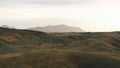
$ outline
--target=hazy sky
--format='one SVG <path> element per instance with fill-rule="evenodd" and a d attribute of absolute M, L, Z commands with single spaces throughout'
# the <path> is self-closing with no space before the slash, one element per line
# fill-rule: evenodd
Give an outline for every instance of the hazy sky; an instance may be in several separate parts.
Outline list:
<path fill-rule="evenodd" d="M 7 25 L 18 28 L 26 28 L 38 26 L 54 25 L 63 24 L 80 27 L 84 30 L 87 31 L 120 31 L 120 0 L 0 0 L 0 25 Z"/>

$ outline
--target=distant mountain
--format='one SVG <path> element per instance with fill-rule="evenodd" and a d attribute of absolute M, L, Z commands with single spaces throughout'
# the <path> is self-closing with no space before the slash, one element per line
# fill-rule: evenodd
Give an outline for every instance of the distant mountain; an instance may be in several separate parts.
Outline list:
<path fill-rule="evenodd" d="M 6 28 L 10 28 L 10 27 L 6 25 L 2 25 L 1 27 Z"/>
<path fill-rule="evenodd" d="M 16 29 L 16 28 L 8 26 L 9 25 L 4 25 L 0 26 L 0 27 L 5 28 Z"/>
<path fill-rule="evenodd" d="M 63 25 L 51 25 L 43 27 L 39 27 L 29 28 L 28 30 L 40 31 L 45 32 L 49 32 L 47 33 L 52 32 L 61 32 L 59 33 L 64 32 L 84 32 L 84 30 L 80 29 L 82 28 L 76 27 L 65 25 L 61 24 Z"/>

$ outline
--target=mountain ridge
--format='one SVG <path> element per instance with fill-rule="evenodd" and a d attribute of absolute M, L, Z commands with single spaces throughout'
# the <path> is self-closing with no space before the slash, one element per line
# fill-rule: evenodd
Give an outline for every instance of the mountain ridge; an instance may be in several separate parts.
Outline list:
<path fill-rule="evenodd" d="M 50 33 L 56 33 L 69 32 L 84 32 L 84 30 L 82 30 L 82 29 L 78 27 L 70 26 L 62 24 L 60 25 L 50 25 L 42 27 L 38 27 L 28 28 L 28 30 L 40 31 Z"/>

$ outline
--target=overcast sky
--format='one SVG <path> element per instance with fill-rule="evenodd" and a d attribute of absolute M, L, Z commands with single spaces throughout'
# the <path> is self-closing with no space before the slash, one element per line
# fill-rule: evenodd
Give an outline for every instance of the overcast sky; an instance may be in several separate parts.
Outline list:
<path fill-rule="evenodd" d="M 63 24 L 80 27 L 81 28 L 84 30 L 89 31 L 120 31 L 120 0 L 0 0 L 0 25 L 7 25 L 18 28 L 26 28 L 38 26 L 54 25 Z"/>

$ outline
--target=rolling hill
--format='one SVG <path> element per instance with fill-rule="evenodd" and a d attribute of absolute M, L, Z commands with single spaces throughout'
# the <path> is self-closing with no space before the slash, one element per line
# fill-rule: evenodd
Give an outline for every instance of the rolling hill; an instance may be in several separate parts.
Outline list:
<path fill-rule="evenodd" d="M 87 32 L 81 33 L 77 32 L 65 33 L 48 33 L 37 31 L 14 29 L 4 28 L 0 27 L 0 67 L 3 68 L 120 68 L 120 32 Z"/>

